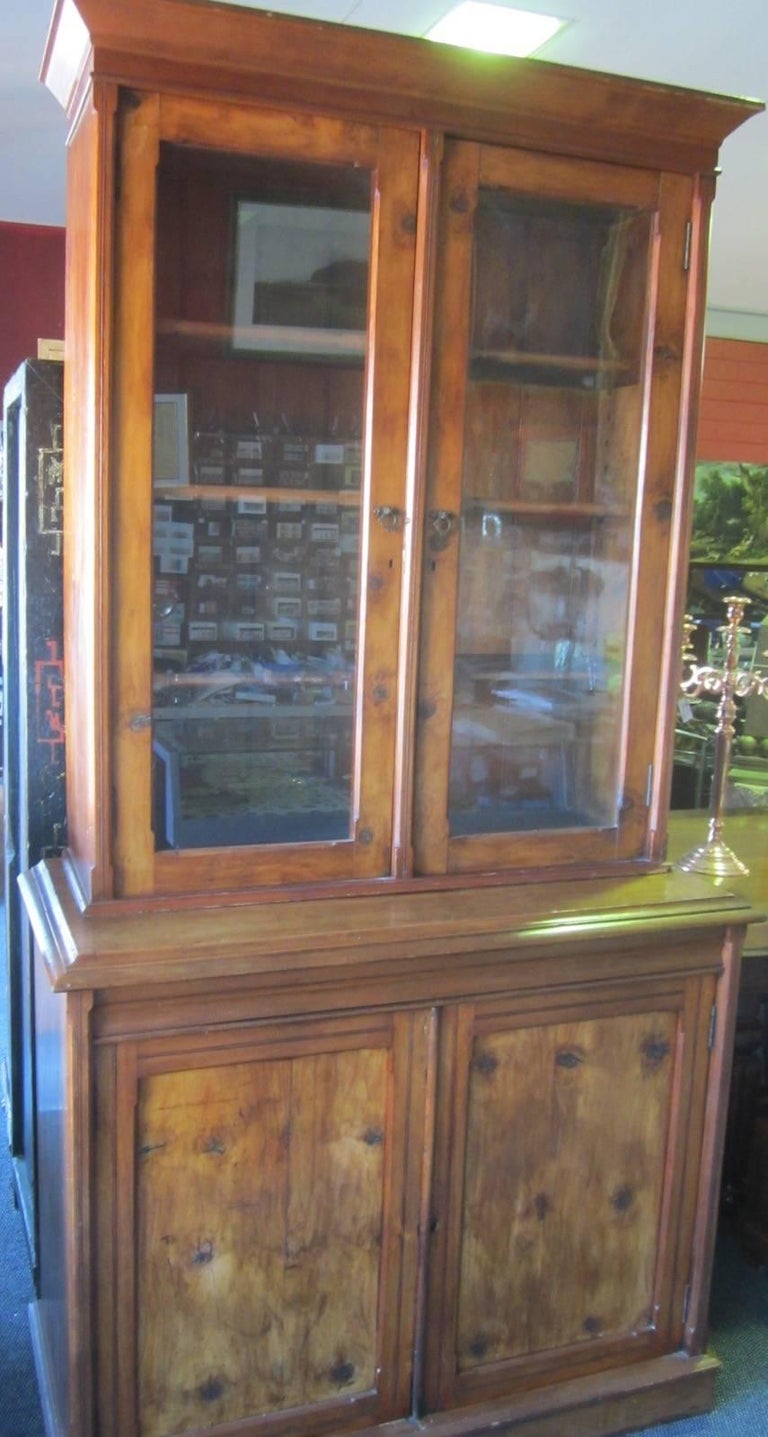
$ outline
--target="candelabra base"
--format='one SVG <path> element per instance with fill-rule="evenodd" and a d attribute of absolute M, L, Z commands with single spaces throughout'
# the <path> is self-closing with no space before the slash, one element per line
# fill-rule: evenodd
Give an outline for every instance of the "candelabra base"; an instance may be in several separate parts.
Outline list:
<path fill-rule="evenodd" d="M 678 869 L 688 872 L 698 872 L 712 878 L 719 878 L 748 875 L 749 869 L 721 839 L 709 839 L 688 853 L 675 864 Z"/>

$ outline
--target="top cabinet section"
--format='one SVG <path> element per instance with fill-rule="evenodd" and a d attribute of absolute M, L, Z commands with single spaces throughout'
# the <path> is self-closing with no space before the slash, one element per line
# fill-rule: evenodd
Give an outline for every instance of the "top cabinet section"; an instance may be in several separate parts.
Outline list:
<path fill-rule="evenodd" d="M 674 557 L 686 511 L 689 403 L 695 391 L 711 177 L 720 141 L 754 106 L 530 63 L 473 57 L 428 43 L 185 0 L 59 0 L 43 71 L 71 115 L 66 410 L 68 817 L 72 860 L 85 899 L 375 883 L 499 871 L 646 860 L 661 816 L 674 644 L 659 638 L 679 602 Z"/>

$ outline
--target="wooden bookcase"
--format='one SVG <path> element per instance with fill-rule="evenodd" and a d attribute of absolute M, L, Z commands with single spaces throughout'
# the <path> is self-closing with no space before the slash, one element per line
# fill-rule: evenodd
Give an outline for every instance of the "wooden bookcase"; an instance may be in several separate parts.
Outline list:
<path fill-rule="evenodd" d="M 406 1436 L 417 1419 L 440 1437 L 512 1430 L 554 1435 L 587 1419 L 603 1433 L 706 1408 L 717 1363 L 705 1353 L 708 1292 L 739 949 L 752 908 L 663 863 L 709 210 L 719 143 L 755 105 L 533 63 L 477 57 L 418 41 L 185 0 L 61 0 L 50 33 L 43 76 L 70 113 L 65 521 L 69 848 L 21 878 L 35 935 L 39 1170 L 45 1201 L 35 1333 L 51 1432 L 75 1437 L 166 1437 L 185 1432 L 256 1437 Z"/>

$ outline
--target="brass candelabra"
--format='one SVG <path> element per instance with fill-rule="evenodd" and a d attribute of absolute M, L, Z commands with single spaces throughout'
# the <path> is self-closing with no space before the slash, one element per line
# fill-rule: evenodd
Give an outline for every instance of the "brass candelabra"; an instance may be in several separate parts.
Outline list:
<path fill-rule="evenodd" d="M 691 638 L 697 624 L 687 615 L 685 619 L 682 655 L 684 668 L 680 691 L 689 698 L 697 698 L 705 694 L 719 697 L 710 800 L 707 840 L 683 857 L 677 866 L 683 870 L 701 872 L 715 879 L 750 872 L 723 839 L 728 774 L 735 731 L 736 699 L 758 694 L 764 696 L 768 688 L 768 676 L 739 667 L 739 641 L 748 631 L 741 624 L 750 601 L 742 596 L 726 596 L 725 601 L 727 622 L 716 631 L 722 636 L 723 659 L 719 667 L 712 664 L 697 664 Z"/>

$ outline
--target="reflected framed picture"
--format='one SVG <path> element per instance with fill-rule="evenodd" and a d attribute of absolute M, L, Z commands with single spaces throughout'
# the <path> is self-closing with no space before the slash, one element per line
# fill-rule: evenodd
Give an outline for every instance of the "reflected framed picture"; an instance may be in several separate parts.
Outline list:
<path fill-rule="evenodd" d="M 370 216 L 368 208 L 354 209 L 329 206 L 264 202 L 243 198 L 236 202 L 233 315 L 233 349 L 305 356 L 355 358 L 364 354 L 368 295 Z"/>
<path fill-rule="evenodd" d="M 712 565 L 735 564 L 749 568 L 768 567 L 768 465 L 726 462 L 699 462 L 695 472 L 694 505 L 690 556 L 692 563 Z"/>
<path fill-rule="evenodd" d="M 153 482 L 158 486 L 189 485 L 189 451 L 188 398 L 185 393 L 172 394 L 156 394 L 154 398 L 153 447 Z"/>

